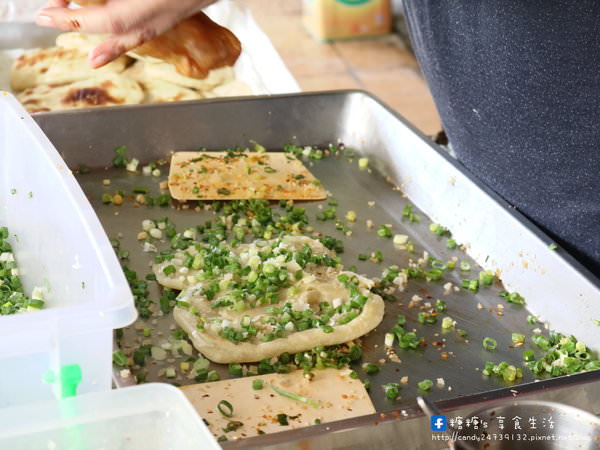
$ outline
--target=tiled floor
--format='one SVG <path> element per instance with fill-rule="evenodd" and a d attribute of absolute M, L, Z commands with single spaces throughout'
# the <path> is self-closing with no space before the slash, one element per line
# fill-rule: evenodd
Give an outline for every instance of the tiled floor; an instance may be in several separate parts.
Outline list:
<path fill-rule="evenodd" d="M 240 0 L 250 7 L 256 20 L 269 37 L 303 90 L 309 91 L 354 88 L 363 89 L 371 92 L 390 105 L 426 134 L 433 135 L 441 129 L 438 115 L 428 89 L 419 72 L 415 58 L 400 39 L 395 35 L 365 40 L 343 41 L 332 43 L 322 43 L 312 38 L 304 28 L 301 19 L 301 0 Z"/>

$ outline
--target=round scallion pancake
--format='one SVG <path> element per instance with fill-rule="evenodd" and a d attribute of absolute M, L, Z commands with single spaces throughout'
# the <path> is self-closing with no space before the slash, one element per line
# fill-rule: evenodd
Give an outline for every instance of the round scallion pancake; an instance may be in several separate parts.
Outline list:
<path fill-rule="evenodd" d="M 183 289 L 178 298 L 174 313 L 175 321 L 189 336 L 196 349 L 209 359 L 217 363 L 251 362 L 273 357 L 286 352 L 294 353 L 308 350 L 320 345 L 326 346 L 345 343 L 366 334 L 381 322 L 384 312 L 384 303 L 381 297 L 371 292 L 373 281 L 352 272 L 342 271 L 339 261 L 319 241 L 303 236 L 287 236 L 280 239 L 243 244 L 233 249 L 224 243 L 218 246 L 197 243 L 184 251 L 176 252 L 173 257 L 154 265 L 153 269 L 159 283 L 175 289 Z"/>

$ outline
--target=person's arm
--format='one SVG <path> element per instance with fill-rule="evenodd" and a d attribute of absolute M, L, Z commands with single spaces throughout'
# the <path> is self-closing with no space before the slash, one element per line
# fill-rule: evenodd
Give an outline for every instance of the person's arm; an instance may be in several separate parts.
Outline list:
<path fill-rule="evenodd" d="M 89 60 L 92 67 L 100 67 L 115 59 L 129 50 L 139 46 L 170 29 L 181 21 L 193 15 L 217 0 L 88 0 L 81 3 L 97 5 L 76 9 L 68 9 L 68 0 L 49 0 L 49 7 L 40 11 L 36 19 L 36 23 L 41 26 L 57 28 L 64 31 L 77 31 L 85 33 L 95 33 L 110 34 L 109 38 L 89 53 Z"/>

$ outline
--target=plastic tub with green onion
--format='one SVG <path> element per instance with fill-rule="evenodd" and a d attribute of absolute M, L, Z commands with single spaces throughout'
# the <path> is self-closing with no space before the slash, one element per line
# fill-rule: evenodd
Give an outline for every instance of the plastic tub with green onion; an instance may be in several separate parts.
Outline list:
<path fill-rule="evenodd" d="M 81 368 L 82 380 L 78 389 L 79 393 L 108 390 L 111 386 L 112 330 L 131 324 L 137 317 L 132 294 L 108 239 L 90 204 L 59 154 L 37 125 L 12 96 L 0 90 L 0 227 L 7 227 L 10 233 L 8 241 L 12 248 L 26 296 L 31 296 L 35 286 L 43 286 L 45 306 L 42 310 L 9 315 L 0 315 L 0 408 L 25 403 L 55 398 L 62 390 L 60 383 L 51 383 L 52 378 L 59 380 L 62 366 L 77 365 Z"/>

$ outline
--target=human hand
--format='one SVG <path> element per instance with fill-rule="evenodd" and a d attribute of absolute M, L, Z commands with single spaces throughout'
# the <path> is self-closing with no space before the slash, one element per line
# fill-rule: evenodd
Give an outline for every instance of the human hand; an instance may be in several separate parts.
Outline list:
<path fill-rule="evenodd" d="M 167 31 L 183 20 L 195 14 L 217 0 L 82 0 L 75 2 L 86 7 L 78 9 L 68 9 L 69 0 L 49 0 L 49 7 L 40 11 L 36 19 L 36 23 L 41 26 L 56 28 L 65 31 L 77 31 L 85 33 L 103 33 L 111 36 L 90 52 L 88 57 L 91 66 L 95 68 L 103 66 L 128 51 Z"/>

